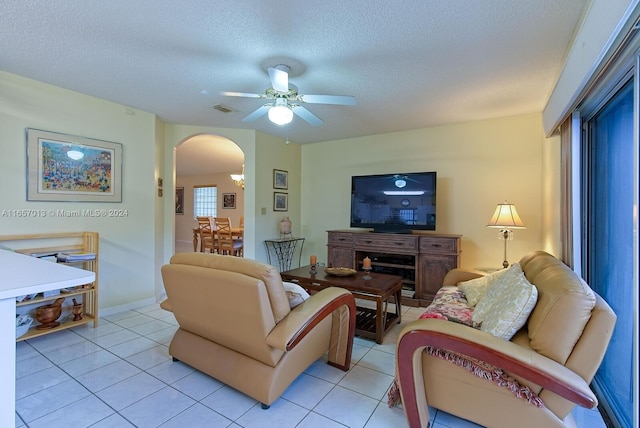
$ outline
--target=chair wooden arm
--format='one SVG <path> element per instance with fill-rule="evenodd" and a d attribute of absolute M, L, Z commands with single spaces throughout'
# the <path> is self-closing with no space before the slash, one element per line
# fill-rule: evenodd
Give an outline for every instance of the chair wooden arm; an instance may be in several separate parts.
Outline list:
<path fill-rule="evenodd" d="M 597 400 L 586 381 L 566 367 L 534 351 L 467 326 L 437 319 L 423 319 L 411 323 L 401 331 L 397 346 L 397 366 L 403 405 L 410 427 L 420 427 L 419 407 L 427 403 L 418 403 L 416 389 L 424 387 L 417 380 L 423 381 L 421 371 L 422 350 L 428 346 L 455 352 L 488 363 L 534 383 L 557 394 L 566 399 L 583 407 L 592 408 L 597 405 Z"/>

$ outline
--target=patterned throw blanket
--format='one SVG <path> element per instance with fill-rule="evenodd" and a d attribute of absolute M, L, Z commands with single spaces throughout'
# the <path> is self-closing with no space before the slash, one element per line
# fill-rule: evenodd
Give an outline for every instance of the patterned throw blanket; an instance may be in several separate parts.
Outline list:
<path fill-rule="evenodd" d="M 437 348 L 426 347 L 425 352 L 429 355 L 443 359 L 465 369 L 475 375 L 491 382 L 498 386 L 507 388 L 516 396 L 539 408 L 544 407 L 542 400 L 528 386 L 522 385 L 514 378 L 508 375 L 501 369 L 492 365 L 460 354 Z M 440 288 L 433 301 L 419 318 L 423 319 L 428 318 L 441 319 L 459 323 L 476 328 L 472 323 L 473 308 L 470 308 L 464 295 L 458 287 L 450 286 Z M 397 377 L 395 378 L 388 394 L 388 407 L 393 407 L 401 404 L 400 392 Z"/>

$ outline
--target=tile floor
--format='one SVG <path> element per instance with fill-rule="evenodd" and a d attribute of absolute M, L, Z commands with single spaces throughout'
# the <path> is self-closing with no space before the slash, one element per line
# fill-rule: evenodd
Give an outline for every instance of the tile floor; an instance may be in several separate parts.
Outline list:
<path fill-rule="evenodd" d="M 84 326 L 17 343 L 16 392 L 16 427 L 93 427 L 97 428 L 130 427 L 280 427 L 320 428 L 355 427 L 378 428 L 407 427 L 401 408 L 389 408 L 386 403 L 386 395 L 394 374 L 395 340 L 401 327 L 397 326 L 386 336 L 383 344 L 355 337 L 352 368 L 346 373 L 328 365 L 321 359 L 310 366 L 267 411 L 263 410 L 258 402 L 179 362 L 173 362 L 168 353 L 168 345 L 177 326 L 174 316 L 154 305 L 101 318 L 98 327 Z M 432 408 L 430 413 L 435 419 L 434 428 L 463 428 L 479 426 Z M 575 413 L 579 427 L 592 428 L 605 427 L 598 412 L 581 409 Z M 423 310 L 418 308 L 403 308 L 403 323 L 416 319 Z"/>

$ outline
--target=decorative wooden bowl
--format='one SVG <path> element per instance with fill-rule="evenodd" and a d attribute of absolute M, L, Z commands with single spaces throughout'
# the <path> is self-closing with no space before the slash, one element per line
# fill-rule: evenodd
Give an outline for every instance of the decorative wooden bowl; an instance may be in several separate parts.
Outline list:
<path fill-rule="evenodd" d="M 356 270 L 344 267 L 338 267 L 336 268 L 325 268 L 325 273 L 329 274 L 330 275 L 347 277 L 350 276 L 354 275 L 358 272 Z"/>
<path fill-rule="evenodd" d="M 61 316 L 62 308 L 62 302 L 66 299 L 62 297 L 50 304 L 37 307 L 35 316 L 37 321 L 42 323 L 35 328 L 40 330 L 53 328 L 61 324 L 55 321 Z"/>

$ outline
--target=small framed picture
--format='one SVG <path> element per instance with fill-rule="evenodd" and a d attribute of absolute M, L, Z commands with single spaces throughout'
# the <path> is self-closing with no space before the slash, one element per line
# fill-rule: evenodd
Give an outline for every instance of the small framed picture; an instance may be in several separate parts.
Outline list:
<path fill-rule="evenodd" d="M 235 209 L 236 207 L 236 193 L 223 193 L 223 209 Z"/>
<path fill-rule="evenodd" d="M 274 169 L 273 183 L 273 187 L 276 189 L 288 189 L 288 172 L 286 171 Z"/>
<path fill-rule="evenodd" d="M 176 187 L 175 202 L 175 214 L 178 214 L 183 215 L 184 213 L 184 187 Z"/>
<path fill-rule="evenodd" d="M 274 192 L 274 211 L 288 211 L 288 194 L 286 193 Z"/>

